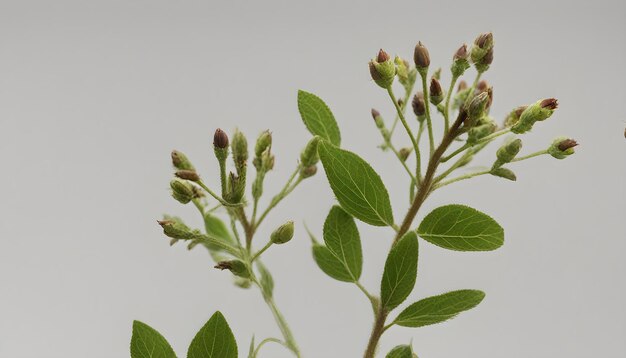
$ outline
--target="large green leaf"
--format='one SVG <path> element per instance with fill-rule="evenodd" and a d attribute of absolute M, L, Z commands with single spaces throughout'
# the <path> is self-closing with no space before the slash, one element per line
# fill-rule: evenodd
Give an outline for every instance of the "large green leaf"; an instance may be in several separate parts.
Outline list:
<path fill-rule="evenodd" d="M 399 240 L 390 251 L 387 257 L 381 284 L 381 302 L 384 308 L 391 310 L 396 307 L 404 301 L 414 288 L 417 273 L 418 255 L 418 241 L 415 232 L 410 231 Z"/>
<path fill-rule="evenodd" d="M 133 325 L 131 342 L 130 346 L 131 358 L 176 358 L 176 355 L 167 341 L 160 333 L 146 324 L 139 321 L 134 321 Z"/>
<path fill-rule="evenodd" d="M 313 94 L 300 90 L 298 92 L 298 107 L 302 120 L 309 131 L 314 135 L 318 135 L 323 138 L 338 146 L 340 145 L 341 139 L 339 128 L 333 114 L 323 100 Z"/>
<path fill-rule="evenodd" d="M 460 313 L 475 307 L 482 301 L 485 296 L 484 292 L 477 290 L 457 290 L 437 296 L 429 297 L 412 304 L 399 314 L 399 316 L 394 320 L 394 324 L 407 327 L 419 327 L 439 323 L 453 318 Z"/>
<path fill-rule="evenodd" d="M 413 358 L 417 356 L 414 354 L 410 345 L 399 345 L 395 347 L 386 355 L 386 358 Z"/>
<path fill-rule="evenodd" d="M 326 246 L 318 244 L 313 244 L 312 250 L 314 259 L 322 271 L 331 277 L 337 280 L 347 282 L 354 282 L 353 278 L 347 268 Z"/>
<path fill-rule="evenodd" d="M 504 233 L 503 229 L 497 222 L 487 215 L 475 209 L 462 205 L 447 205 L 435 209 L 424 218 L 417 231 L 420 237 L 433 244 L 447 249 L 461 251 L 487 251 L 494 250 L 502 246 L 504 239 Z"/>
<path fill-rule="evenodd" d="M 361 244 L 358 230 L 353 218 L 339 206 L 334 206 L 330 211 L 325 221 L 323 235 L 326 247 L 336 260 L 343 265 L 345 270 L 341 270 L 341 277 L 345 278 L 345 272 L 349 275 L 350 281 L 355 282 L 359 280 L 362 269 L 362 257 Z M 337 264 L 333 259 L 333 266 Z"/>
<path fill-rule="evenodd" d="M 189 358 L 237 358 L 238 353 L 236 341 L 228 324 L 223 315 L 218 310 L 200 330 L 193 339 L 190 345 L 187 356 Z"/>
<path fill-rule="evenodd" d="M 328 142 L 323 141 L 319 143 L 318 151 L 331 187 L 336 197 L 343 209 L 353 216 L 369 224 L 377 226 L 392 226 L 394 221 L 388 192 L 380 177 L 367 162 L 355 154 L 337 147 Z"/>

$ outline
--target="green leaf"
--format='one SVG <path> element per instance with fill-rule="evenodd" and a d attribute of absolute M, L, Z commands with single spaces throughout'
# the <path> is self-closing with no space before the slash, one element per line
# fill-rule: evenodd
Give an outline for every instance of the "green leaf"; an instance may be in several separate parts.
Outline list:
<path fill-rule="evenodd" d="M 405 300 L 414 288 L 417 273 L 418 253 L 418 241 L 415 232 L 411 231 L 403 236 L 393 247 L 390 251 L 386 260 L 381 285 L 381 303 L 386 309 L 391 310 L 395 308 Z"/>
<path fill-rule="evenodd" d="M 237 345 L 234 336 L 223 315 L 218 310 L 200 330 L 193 339 L 190 345 L 187 356 L 189 358 L 238 358 Z"/>
<path fill-rule="evenodd" d="M 399 316 L 395 319 L 394 324 L 407 327 L 419 327 L 439 323 L 453 318 L 460 313 L 475 307 L 482 301 L 485 296 L 484 292 L 477 290 L 457 290 L 437 296 L 429 297 L 412 304 L 399 314 Z"/>
<path fill-rule="evenodd" d="M 146 324 L 139 321 L 134 321 L 133 323 L 132 336 L 130 346 L 131 358 L 176 358 L 176 355 L 167 341 L 160 333 Z"/>
<path fill-rule="evenodd" d="M 337 259 L 337 258 L 326 246 L 318 244 L 313 244 L 312 250 L 314 259 L 322 271 L 331 277 L 337 280 L 347 282 L 354 282 L 352 276 L 343 263 Z"/>
<path fill-rule="evenodd" d="M 464 205 L 447 205 L 436 209 L 426 216 L 420 224 L 417 232 L 420 237 L 433 244 L 447 249 L 461 251 L 487 251 L 494 250 L 503 245 L 504 239 L 504 233 L 503 229 L 497 222 L 487 215 L 479 211 Z"/>
<path fill-rule="evenodd" d="M 265 293 L 270 297 L 273 295 L 274 283 L 273 277 L 266 267 L 260 262 L 262 261 L 257 261 L 257 267 L 259 271 L 259 276 L 260 284 Z"/>
<path fill-rule="evenodd" d="M 302 120 L 309 131 L 314 135 L 318 135 L 323 138 L 338 146 L 340 145 L 341 139 L 340 132 L 336 121 L 332 113 L 326 104 L 318 97 L 314 94 L 299 90 L 298 93 L 298 107 Z"/>
<path fill-rule="evenodd" d="M 222 220 L 215 216 L 208 213 L 204 215 L 205 228 L 207 235 L 230 244 L 235 244 L 235 241 L 226 225 Z M 215 249 L 218 250 L 217 246 Z"/>
<path fill-rule="evenodd" d="M 249 348 L 248 358 L 254 358 L 255 342 L 255 338 L 253 334 Z"/>
<path fill-rule="evenodd" d="M 414 356 L 411 345 L 399 345 L 395 347 L 386 355 L 386 358 L 413 358 Z"/>
<path fill-rule="evenodd" d="M 330 211 L 324 224 L 324 230 L 323 235 L 326 246 L 330 252 L 345 268 L 345 271 L 350 275 L 352 283 L 358 281 L 360 277 L 362 269 L 362 255 L 361 244 L 358 230 L 353 218 L 339 206 L 334 206 Z"/>
<path fill-rule="evenodd" d="M 362 221 L 375 226 L 392 226 L 394 222 L 388 192 L 380 177 L 367 162 L 355 154 L 341 149 L 325 141 L 321 141 L 318 148 L 319 154 L 322 162 L 330 185 L 336 197 L 343 209 L 353 216 Z"/>

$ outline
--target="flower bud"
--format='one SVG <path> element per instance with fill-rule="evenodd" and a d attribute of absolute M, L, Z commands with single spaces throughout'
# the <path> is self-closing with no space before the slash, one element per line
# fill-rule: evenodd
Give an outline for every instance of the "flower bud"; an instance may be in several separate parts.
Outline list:
<path fill-rule="evenodd" d="M 428 68 L 430 64 L 430 58 L 429 53 L 426 47 L 419 41 L 415 47 L 414 54 L 414 61 L 418 70 L 418 71 L 422 72 Z"/>
<path fill-rule="evenodd" d="M 457 78 L 461 76 L 470 66 L 468 59 L 467 45 L 463 44 L 456 52 L 453 58 L 453 62 L 451 66 L 451 70 L 453 77 Z"/>
<path fill-rule="evenodd" d="M 408 147 L 404 147 L 400 149 L 398 153 L 400 158 L 402 161 L 406 161 L 410 155 L 412 151 L 412 148 Z"/>
<path fill-rule="evenodd" d="M 229 181 L 229 190 L 223 198 L 228 202 L 234 204 L 241 202 L 245 193 L 246 185 L 245 177 L 239 176 L 231 172 L 228 179 Z"/>
<path fill-rule="evenodd" d="M 396 65 L 396 69 L 398 77 L 399 82 L 406 88 L 412 86 L 415 81 L 416 74 L 415 71 L 411 70 L 408 61 L 403 59 L 396 55 L 394 62 Z"/>
<path fill-rule="evenodd" d="M 461 80 L 458 85 L 457 90 L 457 92 L 461 92 L 467 89 L 468 87 L 467 81 Z"/>
<path fill-rule="evenodd" d="M 261 133 L 257 139 L 255 146 L 255 156 L 257 157 L 261 157 L 262 153 L 268 148 L 272 145 L 272 137 L 271 133 L 267 130 Z"/>
<path fill-rule="evenodd" d="M 307 167 L 315 165 L 319 161 L 318 150 L 317 152 L 319 142 L 321 137 L 315 136 L 309 141 L 301 153 L 300 160 L 302 167 Z"/>
<path fill-rule="evenodd" d="M 247 164 L 248 156 L 248 147 L 247 140 L 243 133 L 237 129 L 234 134 L 231 146 L 232 147 L 233 161 L 237 170 L 238 174 L 245 177 L 246 173 L 245 174 Z"/>
<path fill-rule="evenodd" d="M 538 121 L 543 121 L 550 117 L 558 106 L 557 100 L 553 98 L 540 100 L 529 106 L 522 112 L 518 121 L 511 127 L 511 131 L 517 134 L 521 134 L 531 130 L 534 124 Z"/>
<path fill-rule="evenodd" d="M 380 129 L 384 127 L 384 122 L 382 117 L 379 111 L 373 108 L 371 110 L 371 114 L 378 129 L 379 128 Z"/>
<path fill-rule="evenodd" d="M 178 201 L 183 204 L 187 204 L 195 197 L 192 185 L 189 182 L 178 179 L 175 179 L 170 182 L 170 187 L 172 191 L 172 197 Z"/>
<path fill-rule="evenodd" d="M 504 121 L 504 127 L 508 128 L 512 126 L 518 122 L 521 115 L 527 107 L 528 106 L 521 106 L 512 110 L 507 116 Z"/>
<path fill-rule="evenodd" d="M 274 167 L 275 158 L 273 154 L 271 154 L 270 147 L 263 152 L 263 153 L 260 159 L 262 170 L 266 172 L 272 170 Z"/>
<path fill-rule="evenodd" d="M 394 78 L 396 74 L 396 67 L 394 63 L 386 52 L 381 49 L 378 54 L 376 59 L 369 61 L 369 68 L 372 79 L 381 87 L 387 89 L 392 85 Z"/>
<path fill-rule="evenodd" d="M 472 124 L 477 121 L 485 115 L 485 110 L 489 100 L 488 93 L 483 92 L 471 99 L 468 107 L 468 118 Z"/>
<path fill-rule="evenodd" d="M 228 269 L 232 273 L 236 276 L 244 278 L 250 278 L 250 273 L 245 263 L 239 260 L 231 260 L 229 261 L 224 261 L 218 262 L 214 268 L 222 270 Z"/>
<path fill-rule="evenodd" d="M 426 111 L 424 98 L 423 93 L 419 92 L 413 97 L 412 104 L 412 106 L 414 114 L 418 117 L 418 119 L 424 116 Z"/>
<path fill-rule="evenodd" d="M 494 42 L 492 33 L 483 33 L 476 38 L 472 47 L 470 56 L 472 61 L 479 73 L 485 72 L 489 67 L 493 60 L 493 50 Z"/>
<path fill-rule="evenodd" d="M 225 161 L 228 156 L 228 152 L 229 142 L 228 137 L 224 131 L 219 128 L 215 131 L 213 145 L 214 143 L 214 152 L 216 157 L 220 163 L 220 165 L 224 165 Z"/>
<path fill-rule="evenodd" d="M 270 239 L 273 244 L 283 244 L 289 242 L 293 238 L 294 232 L 294 225 L 293 221 L 288 221 L 288 222 L 280 226 L 271 234 Z"/>
<path fill-rule="evenodd" d="M 579 144 L 575 140 L 565 137 L 560 137 L 555 139 L 549 148 L 548 153 L 552 156 L 557 159 L 564 159 L 568 156 L 574 153 L 574 148 Z"/>
<path fill-rule="evenodd" d="M 516 176 L 514 172 L 507 168 L 502 167 L 498 167 L 498 168 L 492 170 L 490 173 L 495 176 L 507 179 L 512 181 L 516 181 Z"/>
<path fill-rule="evenodd" d="M 305 179 L 314 176 L 317 172 L 317 166 L 315 165 L 309 165 L 311 166 L 304 167 L 301 169 L 300 174 L 303 179 Z"/>
<path fill-rule="evenodd" d="M 191 163 L 186 156 L 182 152 L 175 150 L 174 149 L 171 153 L 171 157 L 173 166 L 177 169 L 184 170 L 195 170 L 194 166 Z"/>
<path fill-rule="evenodd" d="M 495 169 L 503 165 L 512 161 L 522 148 L 522 143 L 521 139 L 516 139 L 502 145 L 497 151 L 496 154 L 497 159 L 494 163 L 492 168 Z"/>
<path fill-rule="evenodd" d="M 165 235 L 177 241 L 180 240 L 190 240 L 195 237 L 195 233 L 178 218 L 165 216 L 164 220 L 157 220 L 158 224 L 162 227 Z"/>
<path fill-rule="evenodd" d="M 444 94 L 440 83 L 437 79 L 433 77 L 431 80 L 430 87 L 430 100 L 432 104 L 437 105 L 442 102 L 444 98 Z"/>
<path fill-rule="evenodd" d="M 196 182 L 200 180 L 200 178 L 196 171 L 192 170 L 179 170 L 175 172 L 175 176 L 181 179 L 187 180 L 191 181 Z"/>
<path fill-rule="evenodd" d="M 482 124 L 474 127 L 469 130 L 468 135 L 467 144 L 474 145 L 481 139 L 493 133 L 496 129 L 495 124 L 491 123 L 485 123 L 487 124 Z"/>

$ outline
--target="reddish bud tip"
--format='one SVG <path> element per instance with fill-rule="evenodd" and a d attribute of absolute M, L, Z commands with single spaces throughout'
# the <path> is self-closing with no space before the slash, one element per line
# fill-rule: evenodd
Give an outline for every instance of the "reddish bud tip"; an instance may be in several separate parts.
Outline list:
<path fill-rule="evenodd" d="M 541 101 L 540 106 L 543 108 L 553 110 L 557 109 L 558 105 L 558 103 L 557 99 L 553 98 L 549 98 Z"/>
<path fill-rule="evenodd" d="M 378 54 L 377 57 L 377 62 L 380 63 L 390 60 L 390 57 L 388 53 L 387 53 L 382 49 L 380 49 Z"/>
<path fill-rule="evenodd" d="M 465 44 L 463 44 L 456 52 L 454 55 L 453 59 L 456 60 L 466 60 L 468 57 L 467 45 Z"/>
<path fill-rule="evenodd" d="M 380 112 L 377 110 L 373 108 L 371 110 L 371 114 L 373 119 L 376 120 L 376 118 L 380 117 Z"/>
<path fill-rule="evenodd" d="M 489 65 L 492 64 L 494 56 L 494 53 L 493 48 L 486 53 L 481 62 L 481 63 L 485 65 Z"/>
<path fill-rule="evenodd" d="M 477 88 L 478 93 L 480 93 L 486 91 L 489 87 L 489 85 L 487 81 L 485 80 L 481 80 L 477 85 L 476 90 Z"/>
<path fill-rule="evenodd" d="M 557 148 L 562 151 L 565 151 L 578 145 L 578 144 L 575 140 L 571 139 L 566 139 L 562 141 L 557 145 Z"/>
<path fill-rule="evenodd" d="M 412 104 L 413 111 L 416 116 L 423 116 L 425 113 L 425 104 L 423 94 L 420 92 L 413 97 Z"/>
<path fill-rule="evenodd" d="M 218 128 L 215 132 L 214 137 L 214 143 L 213 141 L 214 146 L 218 148 L 223 149 L 227 148 L 229 144 L 229 140 L 227 134 L 222 130 Z"/>
<path fill-rule="evenodd" d="M 440 83 L 436 78 L 432 78 L 430 84 L 430 92 L 431 96 L 441 96 L 443 95 L 443 91 Z"/>
<path fill-rule="evenodd" d="M 164 226 L 170 225 L 174 223 L 172 220 L 157 220 L 157 223 L 162 227 L 166 227 Z"/>
<path fill-rule="evenodd" d="M 176 171 L 175 176 L 181 179 L 192 181 L 199 181 L 200 177 L 199 176 L 195 171 L 191 170 L 180 170 Z"/>
<path fill-rule="evenodd" d="M 493 43 L 493 35 L 490 31 L 489 33 L 483 33 L 478 36 L 475 41 L 475 43 L 478 47 L 483 48 L 487 47 Z"/>
<path fill-rule="evenodd" d="M 425 68 L 429 67 L 430 63 L 430 60 L 429 53 L 426 47 L 420 42 L 419 41 L 415 48 L 414 53 L 414 61 L 417 67 L 420 68 Z"/>
<path fill-rule="evenodd" d="M 466 81 L 462 80 L 458 83 L 457 92 L 460 92 L 468 88 L 468 85 Z"/>

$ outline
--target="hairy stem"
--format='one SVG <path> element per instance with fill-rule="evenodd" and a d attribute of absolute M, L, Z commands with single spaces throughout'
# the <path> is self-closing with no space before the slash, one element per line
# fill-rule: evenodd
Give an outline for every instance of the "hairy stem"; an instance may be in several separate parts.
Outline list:
<path fill-rule="evenodd" d="M 425 113 L 429 138 L 430 156 L 432 157 L 435 149 L 434 144 L 434 136 L 432 126 L 432 122 L 430 114 L 430 102 L 428 89 L 427 82 L 427 70 L 423 70 L 425 71 L 420 71 L 420 73 L 422 80 L 423 93 L 424 97 L 425 107 Z"/>
<path fill-rule="evenodd" d="M 379 341 L 381 337 L 385 330 L 385 323 L 388 313 L 379 303 L 378 311 L 377 311 L 373 328 L 371 334 L 364 356 L 364 358 L 374 358 L 375 356 Z"/>
<path fill-rule="evenodd" d="M 417 173 L 416 177 L 419 177 L 419 173 L 421 172 L 421 157 L 419 147 L 417 140 L 408 124 L 402 111 L 398 104 L 392 89 L 390 86 L 387 90 L 388 94 L 393 102 L 399 117 L 412 143 L 416 158 L 416 173 Z"/>
<path fill-rule="evenodd" d="M 444 107 L 445 130 L 444 134 L 445 133 L 447 133 L 449 129 L 449 105 L 452 93 L 455 85 L 458 79 L 458 76 L 453 76 L 451 80 L 450 85 L 448 91 L 446 95 Z"/>

